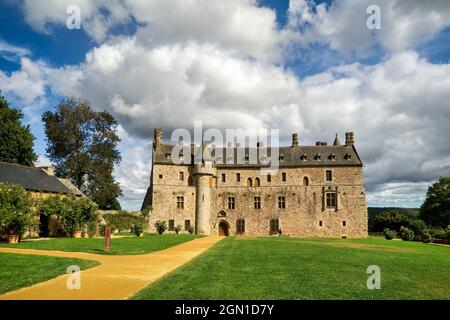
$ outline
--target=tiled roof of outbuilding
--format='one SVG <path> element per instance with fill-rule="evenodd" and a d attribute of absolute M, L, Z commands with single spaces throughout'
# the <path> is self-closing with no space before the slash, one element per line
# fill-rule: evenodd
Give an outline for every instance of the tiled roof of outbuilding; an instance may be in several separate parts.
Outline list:
<path fill-rule="evenodd" d="M 5 184 L 21 185 L 24 189 L 44 192 L 61 193 L 63 194 L 76 193 L 71 190 L 55 176 L 50 175 L 42 169 L 29 167 L 1 162 L 0 163 L 0 183 Z"/>

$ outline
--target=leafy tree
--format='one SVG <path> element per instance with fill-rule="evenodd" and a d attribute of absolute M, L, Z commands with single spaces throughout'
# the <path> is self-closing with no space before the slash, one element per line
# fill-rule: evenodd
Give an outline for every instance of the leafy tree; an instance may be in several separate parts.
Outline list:
<path fill-rule="evenodd" d="M 0 94 L 0 161 L 28 166 L 32 166 L 37 159 L 37 155 L 33 152 L 33 144 L 34 138 L 30 131 L 30 125 L 24 126 L 20 123 L 23 117 L 23 113 L 19 110 L 11 108 L 6 99 Z"/>
<path fill-rule="evenodd" d="M 44 113 L 42 119 L 44 123 L 48 144 L 47 153 L 51 161 L 55 164 L 57 176 L 67 177 L 84 193 L 96 203 L 103 210 L 120 210 L 120 205 L 117 199 L 122 193 L 118 183 L 114 181 L 113 174 L 114 165 L 120 163 L 121 157 L 116 145 L 120 140 L 117 134 L 118 121 L 107 112 L 95 112 L 87 100 L 78 98 L 69 98 L 61 101 L 54 112 L 49 111 Z"/>
<path fill-rule="evenodd" d="M 399 213 L 395 211 L 386 211 L 379 214 L 374 218 L 373 222 L 373 226 L 374 230 L 380 232 L 387 228 L 388 229 L 399 231 L 402 226 L 408 226 L 409 222 L 408 217 L 403 214 Z"/>
<path fill-rule="evenodd" d="M 446 228 L 450 225 L 450 177 L 441 177 L 438 181 L 429 187 L 427 193 L 426 198 L 424 202 L 421 207 L 420 214 L 421 219 L 426 223 L 430 225 L 439 227 Z"/>
<path fill-rule="evenodd" d="M 117 198 L 122 194 L 119 185 L 115 181 L 112 175 L 112 169 L 106 167 L 102 165 L 96 165 L 96 174 L 92 177 L 92 181 L 87 187 L 87 194 L 93 199 L 100 209 L 105 210 L 121 210 L 120 204 Z"/>
<path fill-rule="evenodd" d="M 9 235 L 17 235 L 21 236 L 26 229 L 28 227 L 36 225 L 35 213 L 33 209 L 33 201 L 22 187 L 13 185 L 0 185 L 0 231 Z"/>

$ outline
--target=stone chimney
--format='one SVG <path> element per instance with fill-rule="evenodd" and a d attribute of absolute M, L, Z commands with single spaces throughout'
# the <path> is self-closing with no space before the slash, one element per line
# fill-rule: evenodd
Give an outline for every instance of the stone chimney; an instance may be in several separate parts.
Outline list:
<path fill-rule="evenodd" d="M 346 143 L 345 141 L 346 146 L 350 146 L 354 145 L 354 133 L 352 132 L 347 132 L 346 135 Z"/>
<path fill-rule="evenodd" d="M 299 145 L 299 137 L 297 133 L 293 133 L 292 136 L 292 147 L 298 147 Z"/>
<path fill-rule="evenodd" d="M 51 166 L 43 166 L 38 168 L 44 171 L 50 176 L 54 176 L 55 172 L 55 168 Z"/>
<path fill-rule="evenodd" d="M 161 146 L 162 145 L 163 131 L 161 128 L 157 128 L 155 129 L 154 130 L 154 140 L 153 145 L 155 150 Z"/>

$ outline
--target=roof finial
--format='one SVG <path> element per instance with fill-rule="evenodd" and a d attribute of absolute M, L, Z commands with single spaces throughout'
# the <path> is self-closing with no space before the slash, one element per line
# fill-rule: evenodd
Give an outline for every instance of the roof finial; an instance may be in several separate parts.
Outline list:
<path fill-rule="evenodd" d="M 336 132 L 336 137 L 334 142 L 333 145 L 336 146 L 340 146 L 341 144 L 338 137 L 338 135 Z"/>

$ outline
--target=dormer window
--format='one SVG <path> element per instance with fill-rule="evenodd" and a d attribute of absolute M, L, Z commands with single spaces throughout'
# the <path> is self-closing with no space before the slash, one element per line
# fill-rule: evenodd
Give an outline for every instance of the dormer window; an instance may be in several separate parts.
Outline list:
<path fill-rule="evenodd" d="M 270 161 L 267 160 L 270 159 L 266 156 L 264 156 L 260 159 L 259 159 L 261 164 L 266 164 Z"/>
<path fill-rule="evenodd" d="M 330 153 L 329 159 L 333 161 L 336 161 L 336 156 L 333 152 L 331 155 Z"/>
<path fill-rule="evenodd" d="M 282 162 L 284 162 L 285 158 L 284 155 L 280 155 L 279 157 L 279 161 Z"/>
<path fill-rule="evenodd" d="M 322 160 L 322 156 L 321 153 L 317 153 L 314 159 L 318 161 L 321 161 Z"/>
<path fill-rule="evenodd" d="M 171 159 L 171 153 L 166 153 L 166 156 L 165 154 L 166 159 Z"/>
<path fill-rule="evenodd" d="M 344 159 L 348 160 L 352 160 L 352 155 L 348 153 L 344 156 Z"/>
<path fill-rule="evenodd" d="M 305 161 L 307 161 L 307 157 L 304 153 L 302 156 L 301 154 L 300 160 Z"/>

